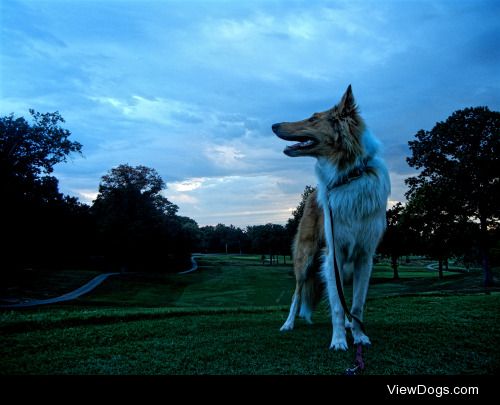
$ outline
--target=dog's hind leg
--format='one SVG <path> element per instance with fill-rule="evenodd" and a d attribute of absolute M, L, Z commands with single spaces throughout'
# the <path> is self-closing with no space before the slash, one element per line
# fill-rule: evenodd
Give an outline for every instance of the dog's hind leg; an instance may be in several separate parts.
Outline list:
<path fill-rule="evenodd" d="M 369 281 L 372 269 L 372 259 L 370 255 L 357 260 L 353 280 L 353 298 L 351 310 L 352 315 L 363 321 L 363 315 L 365 303 L 369 285 Z M 371 343 L 369 337 L 362 331 L 358 322 L 353 319 L 351 329 L 354 341 L 354 344 L 370 345 Z"/>
<path fill-rule="evenodd" d="M 288 318 L 280 329 L 280 331 L 288 331 L 294 329 L 294 324 L 300 305 L 300 301 L 302 290 L 303 285 L 303 281 L 297 281 L 295 291 L 293 296 Z"/>
<path fill-rule="evenodd" d="M 315 295 L 314 297 L 315 291 L 315 282 L 314 278 L 309 277 L 309 278 L 305 280 L 302 290 L 300 304 L 300 309 L 299 316 L 304 319 L 307 323 L 312 324 L 312 314 L 314 305 Z"/>
<path fill-rule="evenodd" d="M 299 249 L 295 249 L 294 266 L 294 270 L 296 278 L 296 288 L 293 296 L 288 318 L 283 325 L 280 330 L 283 331 L 293 330 L 295 319 L 300 310 L 300 316 L 304 318 L 308 323 L 311 323 L 311 318 L 315 297 L 315 285 L 314 274 L 310 272 L 315 263 L 316 251 L 314 245 L 304 245 Z"/>
<path fill-rule="evenodd" d="M 312 314 L 317 305 L 320 301 L 323 295 L 324 289 L 324 285 L 320 275 L 321 259 L 321 254 L 317 252 L 308 268 L 302 291 L 299 316 L 304 319 L 307 323 L 312 324 Z"/>

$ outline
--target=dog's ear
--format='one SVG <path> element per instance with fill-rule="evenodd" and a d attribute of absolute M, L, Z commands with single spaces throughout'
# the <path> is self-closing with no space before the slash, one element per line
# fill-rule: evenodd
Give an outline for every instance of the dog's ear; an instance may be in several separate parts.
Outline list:
<path fill-rule="evenodd" d="M 356 106 L 354 97 L 352 92 L 352 88 L 351 85 L 349 85 L 341 99 L 340 103 L 338 105 L 338 110 L 341 116 L 347 116 L 351 114 L 356 111 Z"/>

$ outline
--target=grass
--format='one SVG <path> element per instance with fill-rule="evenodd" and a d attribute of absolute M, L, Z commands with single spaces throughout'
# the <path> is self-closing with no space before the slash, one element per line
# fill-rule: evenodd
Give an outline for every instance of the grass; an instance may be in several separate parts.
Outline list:
<path fill-rule="evenodd" d="M 199 271 L 184 275 L 133 275 L 110 279 L 93 292 L 70 304 L 19 311 L 0 311 L 0 374 L 265 374 L 308 374 L 319 375 L 340 374 L 353 361 L 353 351 L 335 352 L 328 350 L 331 334 L 331 326 L 326 306 L 323 302 L 315 313 L 313 326 L 298 320 L 294 331 L 282 334 L 278 329 L 286 318 L 294 283 L 290 265 L 262 266 L 258 256 L 207 256 L 199 260 Z M 500 293 L 497 289 L 486 292 L 480 288 L 481 273 L 451 274 L 440 280 L 423 266 L 409 266 L 399 282 L 387 280 L 383 266 L 377 266 L 370 289 L 366 312 L 367 329 L 374 346 L 366 351 L 367 374 L 494 374 L 499 372 L 500 351 L 495 343 L 500 332 Z"/>
<path fill-rule="evenodd" d="M 5 271 L 0 274 L 0 298 L 8 301 L 10 298 L 33 299 L 43 299 L 55 297 L 61 295 L 77 288 L 86 283 L 102 272 L 85 269 L 75 269 L 75 268 L 56 270 L 50 269 L 32 269 L 31 268 L 7 272 L 9 271 Z"/>
<path fill-rule="evenodd" d="M 235 307 L 248 305 L 253 306 L 287 305 L 293 292 L 294 282 L 293 272 L 290 265 L 262 265 L 258 256 L 235 256 L 208 256 L 198 259 L 199 271 L 183 275 L 174 274 L 160 275 L 156 274 L 144 275 L 133 274 L 111 279 L 97 288 L 92 294 L 83 297 L 78 301 L 89 305 L 112 306 L 140 306 L 153 307 L 162 306 L 185 307 L 212 306 Z"/>

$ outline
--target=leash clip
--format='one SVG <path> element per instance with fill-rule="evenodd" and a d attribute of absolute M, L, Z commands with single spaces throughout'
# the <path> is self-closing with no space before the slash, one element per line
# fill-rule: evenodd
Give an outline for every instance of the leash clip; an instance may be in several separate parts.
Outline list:
<path fill-rule="evenodd" d="M 351 368 L 348 368 L 346 369 L 344 374 L 347 375 L 358 375 L 360 370 L 360 366 L 358 365 L 355 366 Z"/>
<path fill-rule="evenodd" d="M 344 374 L 347 375 L 357 375 L 361 373 L 365 369 L 365 365 L 362 354 L 362 345 L 358 344 L 356 353 L 355 362 L 355 366 L 351 368 L 346 369 Z"/>

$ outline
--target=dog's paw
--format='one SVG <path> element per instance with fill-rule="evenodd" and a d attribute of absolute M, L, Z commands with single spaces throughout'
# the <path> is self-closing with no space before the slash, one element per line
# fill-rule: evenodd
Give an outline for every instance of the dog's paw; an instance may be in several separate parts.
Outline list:
<path fill-rule="evenodd" d="M 293 324 L 285 323 L 280 329 L 281 332 L 285 332 L 293 330 L 294 325 Z"/>
<path fill-rule="evenodd" d="M 352 337 L 354 337 L 354 343 L 355 345 L 360 344 L 364 346 L 371 346 L 371 342 L 369 338 L 364 334 L 362 333 Z"/>
<path fill-rule="evenodd" d="M 346 351 L 348 348 L 347 342 L 345 336 L 341 337 L 340 336 L 338 337 L 334 336 L 332 339 L 330 346 L 330 349 Z"/>

